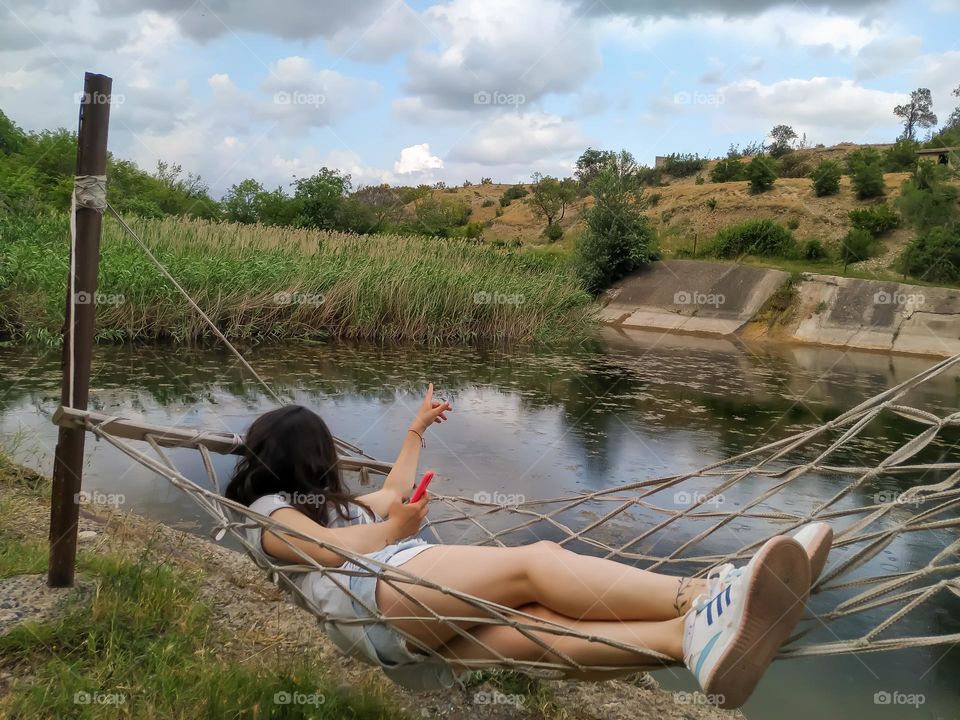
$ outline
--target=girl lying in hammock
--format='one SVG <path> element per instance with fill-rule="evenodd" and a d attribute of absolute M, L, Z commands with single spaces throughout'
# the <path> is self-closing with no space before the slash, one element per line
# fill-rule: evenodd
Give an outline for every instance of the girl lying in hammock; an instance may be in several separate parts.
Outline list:
<path fill-rule="evenodd" d="M 428 510 L 428 497 L 410 505 L 402 502 L 412 494 L 423 435 L 431 425 L 446 420 L 451 404 L 434 401 L 432 384 L 407 434 L 397 460 L 380 490 L 359 496 L 349 494 L 340 477 L 334 438 L 321 418 L 305 407 L 288 406 L 265 413 L 252 424 L 246 436 L 244 452 L 226 492 L 227 497 L 317 540 L 376 560 L 436 584 L 567 627 L 577 635 L 533 632 L 542 644 L 507 624 L 480 623 L 491 614 L 450 594 L 417 584 L 379 581 L 382 567 L 367 564 L 365 573 L 338 575 L 362 603 L 355 602 L 328 574 L 317 571 L 291 574 L 305 594 L 330 618 L 369 618 L 368 606 L 397 621 L 387 623 L 326 623 L 326 629 L 341 651 L 382 667 L 388 676 L 407 687 L 428 690 L 451 686 L 466 667 L 459 661 L 507 659 L 562 663 L 562 653 L 583 666 L 618 667 L 642 665 L 653 657 L 580 636 L 586 635 L 649 650 L 685 663 L 706 693 L 726 708 L 743 704 L 802 615 L 811 584 L 824 565 L 833 533 L 820 522 L 802 527 L 793 537 L 778 536 L 768 541 L 744 567 L 722 566 L 705 579 L 680 578 L 649 572 L 609 560 L 577 554 L 549 541 L 514 547 L 430 544 L 416 537 Z M 298 547 L 322 566 L 357 571 L 362 569 L 332 551 L 306 540 L 253 528 L 247 531 L 250 543 L 282 562 L 304 562 L 287 543 Z M 449 622 L 409 619 L 427 616 L 424 606 L 443 618 L 455 617 L 467 636 L 457 632 Z M 447 661 L 417 651 L 393 627 L 398 627 Z"/>

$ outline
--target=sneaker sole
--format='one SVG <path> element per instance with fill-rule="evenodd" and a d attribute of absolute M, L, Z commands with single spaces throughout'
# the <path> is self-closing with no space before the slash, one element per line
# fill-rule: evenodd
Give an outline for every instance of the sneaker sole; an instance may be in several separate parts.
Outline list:
<path fill-rule="evenodd" d="M 768 541 L 754 558 L 755 568 L 745 595 L 745 603 L 738 633 L 731 641 L 703 684 L 704 693 L 714 696 L 719 707 L 727 709 L 740 707 L 748 699 L 776 653 L 791 633 L 803 614 L 810 587 L 810 563 L 806 552 L 801 544 L 791 538 L 779 536 Z"/>
<path fill-rule="evenodd" d="M 832 548 L 833 534 L 832 528 L 828 525 L 824 524 L 817 532 L 814 536 L 807 550 L 810 566 L 811 586 L 819 579 L 827 560 L 829 554 Z"/>

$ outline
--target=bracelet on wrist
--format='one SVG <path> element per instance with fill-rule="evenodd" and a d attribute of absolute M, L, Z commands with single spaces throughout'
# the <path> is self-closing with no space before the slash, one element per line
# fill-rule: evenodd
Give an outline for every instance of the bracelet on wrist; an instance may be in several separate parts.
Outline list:
<path fill-rule="evenodd" d="M 425 441 L 422 434 L 416 430 L 415 430 L 411 428 L 407 431 L 413 433 L 417 435 L 420 440 L 420 445 L 421 449 L 426 447 Z"/>

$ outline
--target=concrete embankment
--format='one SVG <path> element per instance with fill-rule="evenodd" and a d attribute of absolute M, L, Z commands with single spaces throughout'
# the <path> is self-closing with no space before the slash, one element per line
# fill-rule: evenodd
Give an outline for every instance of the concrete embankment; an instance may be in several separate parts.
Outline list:
<path fill-rule="evenodd" d="M 766 317 L 761 323 L 757 315 L 792 278 L 784 271 L 739 265 L 685 260 L 660 261 L 624 279 L 607 293 L 601 319 L 608 325 L 723 336 L 738 336 L 878 351 L 941 356 L 960 354 L 960 290 L 909 285 L 890 281 L 874 281 L 807 273 L 794 280 L 788 308 L 777 308 L 778 324 L 770 325 Z M 782 291 L 777 295 L 778 305 L 786 298 Z"/>
<path fill-rule="evenodd" d="M 656 262 L 616 284 L 607 294 L 607 301 L 602 312 L 603 322 L 613 325 L 670 330 L 679 332 L 727 335 L 735 333 L 751 320 L 773 293 L 789 279 L 789 274 L 783 271 L 739 265 L 682 260 Z"/>

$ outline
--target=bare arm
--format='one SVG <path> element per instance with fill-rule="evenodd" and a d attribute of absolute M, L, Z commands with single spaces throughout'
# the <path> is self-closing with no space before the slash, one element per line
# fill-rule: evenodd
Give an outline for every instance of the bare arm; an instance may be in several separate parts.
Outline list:
<path fill-rule="evenodd" d="M 453 408 L 448 401 L 438 402 L 433 400 L 433 383 L 428 386 L 427 393 L 405 437 L 399 454 L 390 472 L 386 478 L 382 489 L 359 497 L 361 501 L 382 517 L 388 517 L 392 503 L 411 497 L 415 484 L 417 467 L 421 448 L 421 438 L 431 424 L 442 422 L 447 419 L 446 413 Z"/>
<path fill-rule="evenodd" d="M 295 508 L 282 508 L 272 513 L 271 518 L 293 530 L 309 536 L 319 541 L 361 554 L 374 552 L 400 540 L 416 534 L 427 511 L 428 498 L 424 498 L 415 504 L 405 505 L 398 500 L 389 510 L 389 518 L 381 522 L 337 528 L 325 528 Z M 327 549 L 312 541 L 298 538 L 282 532 L 264 531 L 262 538 L 263 551 L 280 560 L 297 563 L 304 560 L 287 543 L 294 545 L 320 564 L 326 567 L 337 567 L 347 560 L 344 556 Z"/>

